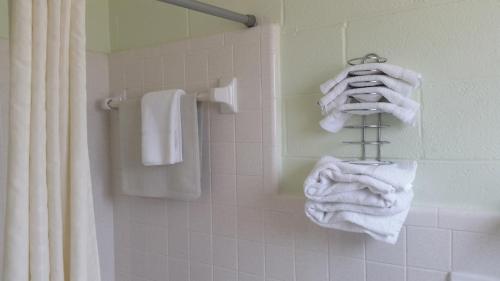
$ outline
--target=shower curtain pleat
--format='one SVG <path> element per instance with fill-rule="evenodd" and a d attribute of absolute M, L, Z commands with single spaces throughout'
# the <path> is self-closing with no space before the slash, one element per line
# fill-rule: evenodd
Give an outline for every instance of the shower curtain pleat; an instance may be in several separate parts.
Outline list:
<path fill-rule="evenodd" d="M 100 281 L 100 276 L 87 139 L 85 37 L 85 0 L 11 0 L 9 4 L 10 10 L 11 90 L 7 198 L 3 281 Z"/>

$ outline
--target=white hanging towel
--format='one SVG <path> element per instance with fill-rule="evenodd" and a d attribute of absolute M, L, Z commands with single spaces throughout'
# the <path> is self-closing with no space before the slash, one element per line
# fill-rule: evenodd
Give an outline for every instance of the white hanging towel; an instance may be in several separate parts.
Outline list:
<path fill-rule="evenodd" d="M 327 81 L 323 83 L 320 87 L 323 94 L 327 94 L 331 90 L 339 83 L 343 80 L 348 77 L 349 73 L 353 71 L 358 71 L 377 70 L 391 77 L 402 80 L 409 84 L 415 88 L 419 87 L 421 80 L 422 76 L 418 73 L 411 70 L 402 68 L 402 67 L 385 63 L 368 63 L 366 64 L 361 64 L 348 67 L 334 78 Z"/>
<path fill-rule="evenodd" d="M 125 194 L 135 196 L 178 199 L 179 200 L 193 200 L 198 198 L 201 193 L 200 152 L 199 143 L 196 98 L 192 95 L 186 94 L 181 97 L 181 117 L 183 126 L 182 133 L 183 147 L 182 145 L 183 162 L 174 165 L 152 166 L 143 166 L 141 156 L 141 105 L 139 99 L 132 99 L 122 102 L 119 109 L 119 152 L 116 158 L 118 170 L 120 190 Z"/>
<path fill-rule="evenodd" d="M 145 166 L 168 165 L 178 163 L 183 161 L 182 146 L 182 126 L 180 104 L 180 97 L 186 93 L 178 88 L 171 90 L 166 90 L 147 93 L 141 98 L 141 116 L 142 124 L 141 128 L 142 142 L 142 162 Z"/>

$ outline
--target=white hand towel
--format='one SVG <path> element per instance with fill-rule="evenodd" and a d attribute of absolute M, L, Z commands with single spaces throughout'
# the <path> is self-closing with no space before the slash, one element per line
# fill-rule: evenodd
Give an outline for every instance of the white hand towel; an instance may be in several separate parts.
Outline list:
<path fill-rule="evenodd" d="M 406 210 L 410 207 L 413 197 L 413 191 L 411 190 L 399 192 L 395 194 L 397 199 L 391 206 L 373 206 L 372 203 L 377 203 L 379 202 L 374 202 L 370 196 L 358 198 L 360 202 L 352 203 L 354 200 L 354 196 L 359 194 L 353 194 L 349 197 L 345 196 L 340 200 L 347 199 L 346 201 L 319 202 L 310 200 L 308 205 L 310 209 L 314 209 L 315 212 L 334 213 L 345 211 L 353 212 L 375 216 L 389 216 L 397 214 Z"/>
<path fill-rule="evenodd" d="M 365 87 L 363 88 L 356 88 L 347 90 L 342 93 L 334 100 L 325 106 L 323 114 L 326 115 L 332 110 L 350 102 L 351 99 L 355 99 L 362 103 L 378 102 L 381 98 L 385 98 L 389 102 L 404 108 L 412 112 L 418 112 L 420 106 L 417 102 L 408 97 L 406 97 L 386 87 Z M 378 95 L 373 95 L 369 93 L 378 93 Z M 351 98 L 350 95 L 354 95 Z"/>
<path fill-rule="evenodd" d="M 178 163 L 183 161 L 182 154 L 182 133 L 180 103 L 180 97 L 185 94 L 183 90 L 169 90 L 153 92 L 148 93 L 143 96 L 141 102 L 141 116 L 142 124 L 141 128 L 142 138 L 142 162 L 145 166 L 168 165 Z"/>
<path fill-rule="evenodd" d="M 326 112 L 325 109 L 329 103 L 333 102 L 338 96 L 348 89 L 350 83 L 355 82 L 378 81 L 382 82 L 386 87 L 406 97 L 410 96 L 415 88 L 411 85 L 401 80 L 396 79 L 385 75 L 368 75 L 364 76 L 356 76 L 347 78 L 343 80 L 339 83 L 330 91 L 325 94 L 318 102 L 322 110 L 322 112 Z"/>
<path fill-rule="evenodd" d="M 492 277 L 481 275 L 466 273 L 455 272 L 451 272 L 449 277 L 449 281 L 500 281 L 500 279 Z"/>
<path fill-rule="evenodd" d="M 385 63 L 368 63 L 366 64 L 361 64 L 348 67 L 334 78 L 327 81 L 320 86 L 321 91 L 325 94 L 332 90 L 335 86 L 343 80 L 348 77 L 350 71 L 354 71 L 373 70 L 377 70 L 391 77 L 402 80 L 406 82 L 415 88 L 420 85 L 420 81 L 422 76 L 418 73 L 411 70 L 405 69 L 399 66 L 389 64 Z"/>
<path fill-rule="evenodd" d="M 408 214 L 409 208 L 403 211 L 394 215 L 386 216 L 377 216 L 348 211 L 328 212 L 319 211 L 312 206 L 310 202 L 306 202 L 305 207 L 306 216 L 315 223 L 323 227 L 342 230 L 352 232 L 366 233 L 374 239 L 392 244 L 396 243 L 403 224 Z"/>
<path fill-rule="evenodd" d="M 320 189 L 331 188 L 335 183 L 342 182 L 357 182 L 362 184 L 368 188 L 371 192 L 379 194 L 384 194 L 411 189 L 411 185 L 415 177 L 417 165 L 415 161 L 404 161 L 389 165 L 382 165 L 378 166 L 368 165 L 359 165 L 348 163 L 331 156 L 324 156 L 317 163 L 304 182 L 304 190 L 312 188 Z"/>

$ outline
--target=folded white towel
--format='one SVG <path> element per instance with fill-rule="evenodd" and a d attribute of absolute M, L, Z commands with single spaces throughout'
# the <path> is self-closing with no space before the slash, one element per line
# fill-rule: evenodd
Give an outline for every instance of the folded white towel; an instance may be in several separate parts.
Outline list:
<path fill-rule="evenodd" d="M 346 203 L 379 207 L 390 207 L 394 205 L 397 199 L 397 193 L 374 193 L 365 185 L 358 182 L 340 182 L 330 185 L 332 186 L 322 185 L 309 185 L 305 187 L 304 192 L 307 199 L 318 202 L 334 202 L 338 203 L 341 202 Z"/>
<path fill-rule="evenodd" d="M 323 227 L 342 230 L 352 232 L 366 233 L 376 240 L 383 241 L 392 244 L 396 243 L 403 224 L 408 214 L 409 208 L 397 214 L 386 216 L 378 216 L 348 211 L 325 212 L 323 211 L 317 210 L 311 202 L 306 202 L 305 207 L 306 216 L 315 223 Z"/>
<path fill-rule="evenodd" d="M 449 277 L 449 281 L 500 281 L 500 279 L 498 278 L 491 277 L 482 275 L 473 274 L 456 272 L 451 272 Z"/>
<path fill-rule="evenodd" d="M 325 108 L 347 89 L 348 89 L 349 83 L 357 82 L 376 81 L 380 81 L 388 88 L 406 97 L 410 96 L 415 88 L 411 85 L 401 80 L 396 79 L 385 75 L 368 75 L 364 76 L 356 76 L 347 78 L 343 80 L 339 83 L 330 91 L 325 94 L 318 102 L 321 108 L 324 113 L 326 112 Z"/>
<path fill-rule="evenodd" d="M 182 133 L 180 103 L 180 97 L 185 94 L 183 90 L 170 90 L 151 92 L 144 95 L 141 100 L 141 115 L 142 124 L 141 128 L 142 138 L 142 161 L 145 166 L 166 165 L 182 162 Z"/>
<path fill-rule="evenodd" d="M 385 63 L 369 63 L 365 64 L 361 64 L 348 67 L 334 78 L 327 81 L 320 86 L 322 93 L 326 94 L 330 91 L 339 83 L 343 80 L 348 77 L 350 71 L 354 71 L 373 70 L 377 70 L 385 74 L 394 78 L 402 80 L 409 84 L 415 88 L 419 86 L 421 78 L 421 74 L 418 73 L 411 70 L 405 69 L 399 66 L 389 64 Z"/>
<path fill-rule="evenodd" d="M 334 188 L 334 184 L 341 182 L 356 182 L 365 186 L 372 192 L 378 194 L 386 194 L 411 189 L 413 181 L 415 177 L 417 165 L 415 161 L 404 161 L 389 165 L 382 165 L 378 166 L 370 165 L 359 165 L 348 163 L 331 156 L 324 156 L 317 163 L 304 182 L 304 190 L 312 189 L 323 190 L 330 188 Z M 309 190 L 304 193 L 309 193 Z"/>
<path fill-rule="evenodd" d="M 355 197 L 360 194 L 353 192 L 350 197 L 349 194 L 344 194 L 343 198 L 335 198 L 341 200 L 348 199 L 344 201 L 319 202 L 310 200 L 308 204 L 309 208 L 314 209 L 315 212 L 334 213 L 345 211 L 353 212 L 375 216 L 389 216 L 397 214 L 406 210 L 410 207 L 413 197 L 413 190 L 409 190 L 396 193 L 395 195 L 396 199 L 391 206 L 372 206 L 373 203 L 378 204 L 380 203 L 373 200 L 376 195 L 372 193 L 373 197 L 369 196 L 367 192 L 356 199 Z M 352 203 L 355 201 L 359 201 L 361 202 Z"/>

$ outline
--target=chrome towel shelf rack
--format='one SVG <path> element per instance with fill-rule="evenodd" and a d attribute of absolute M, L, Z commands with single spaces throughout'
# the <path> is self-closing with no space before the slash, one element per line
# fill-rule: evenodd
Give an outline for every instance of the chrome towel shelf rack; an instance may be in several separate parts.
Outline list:
<path fill-rule="evenodd" d="M 355 145 L 360 145 L 361 149 L 361 155 L 359 160 L 347 161 L 351 163 L 363 165 L 376 165 L 374 166 L 393 164 L 393 162 L 385 160 L 382 160 L 382 145 L 391 143 L 388 141 L 382 139 L 382 129 L 390 126 L 382 123 L 382 112 L 375 108 L 370 108 L 366 109 L 360 109 L 344 110 L 343 112 L 351 114 L 357 114 L 361 115 L 361 124 L 345 126 L 345 128 L 354 129 L 361 129 L 361 139 L 358 141 L 343 141 L 343 143 Z M 370 53 L 362 57 L 349 60 L 347 64 L 352 65 L 370 63 L 383 63 L 388 62 L 386 58 L 381 57 L 374 53 Z M 349 83 L 350 88 L 372 87 L 384 85 L 381 81 L 364 81 Z M 359 76 L 384 74 L 378 70 L 374 69 L 370 70 L 353 71 L 349 72 L 349 76 Z M 375 160 L 371 161 L 367 160 L 367 145 L 376 145 L 376 153 Z M 367 111 L 369 111 L 377 114 L 377 122 L 374 124 L 367 124 Z M 367 130 L 374 129 L 376 130 L 376 140 L 367 140 Z M 358 94 L 352 94 L 348 96 L 351 98 L 351 102 L 356 103 L 360 102 Z M 373 93 L 369 93 L 368 95 L 379 95 L 381 94 L 375 92 Z M 382 96 L 380 102 L 384 102 L 384 98 Z M 362 95 L 367 95 L 364 92 Z"/>

